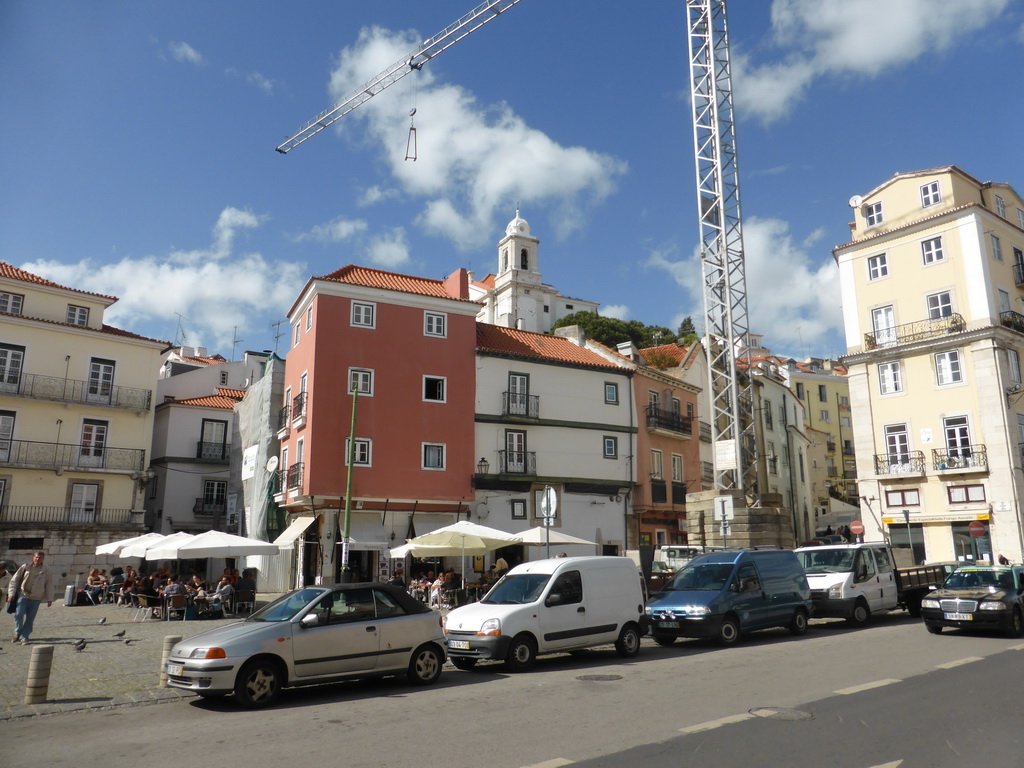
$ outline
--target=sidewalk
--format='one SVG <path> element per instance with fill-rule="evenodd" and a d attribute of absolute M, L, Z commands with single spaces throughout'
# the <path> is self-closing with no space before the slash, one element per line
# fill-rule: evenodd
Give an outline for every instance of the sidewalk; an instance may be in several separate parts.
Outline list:
<path fill-rule="evenodd" d="M 29 646 L 12 643 L 13 617 L 3 612 L 0 635 L 0 722 L 14 718 L 91 709 L 99 709 L 192 697 L 188 692 L 159 687 L 160 665 L 164 637 L 169 636 L 189 637 L 235 620 L 231 618 L 211 621 L 166 621 L 152 620 L 132 622 L 133 609 L 111 605 L 65 608 L 60 600 L 49 607 L 41 604 Z M 33 645 L 54 645 L 54 652 L 47 702 L 39 705 L 23 705 L 25 685 Z M 79 637 L 88 643 L 83 651 L 77 653 L 72 646 Z M 259 604 L 278 596 L 261 594 Z M 120 639 L 113 636 L 122 630 L 126 633 Z M 98 623 L 105 616 L 105 624 Z"/>

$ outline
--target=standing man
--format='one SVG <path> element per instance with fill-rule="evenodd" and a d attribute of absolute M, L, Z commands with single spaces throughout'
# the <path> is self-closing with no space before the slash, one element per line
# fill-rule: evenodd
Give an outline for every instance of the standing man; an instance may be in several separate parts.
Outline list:
<path fill-rule="evenodd" d="M 46 600 L 48 607 L 53 605 L 54 574 L 44 563 L 45 555 L 44 551 L 35 551 L 31 563 L 22 565 L 9 583 L 8 598 L 9 603 L 18 598 L 15 614 L 15 634 L 13 642 L 19 642 L 23 645 L 27 645 L 39 607 L 40 602 Z"/>

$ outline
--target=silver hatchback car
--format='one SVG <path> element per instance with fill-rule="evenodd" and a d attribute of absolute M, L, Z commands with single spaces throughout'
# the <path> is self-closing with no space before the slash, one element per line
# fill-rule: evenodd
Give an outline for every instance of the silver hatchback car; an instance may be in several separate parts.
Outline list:
<path fill-rule="evenodd" d="M 169 685 L 205 696 L 233 695 L 241 705 L 254 708 L 274 704 L 282 688 L 349 678 L 405 673 L 413 684 L 427 685 L 438 681 L 447 653 L 439 614 L 422 605 L 399 587 L 376 582 L 305 587 L 282 596 L 245 619 L 190 638 L 173 646 L 166 668 Z"/>

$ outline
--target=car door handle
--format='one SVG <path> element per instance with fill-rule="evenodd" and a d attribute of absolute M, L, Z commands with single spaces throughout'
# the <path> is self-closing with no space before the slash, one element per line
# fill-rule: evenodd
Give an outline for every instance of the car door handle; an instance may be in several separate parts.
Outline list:
<path fill-rule="evenodd" d="M 586 609 L 582 606 L 577 609 L 577 612 L 582 613 L 584 613 Z"/>
<path fill-rule="evenodd" d="M 371 625 L 372 626 L 367 626 L 365 629 L 366 632 L 374 632 L 376 631 L 376 627 Z"/>

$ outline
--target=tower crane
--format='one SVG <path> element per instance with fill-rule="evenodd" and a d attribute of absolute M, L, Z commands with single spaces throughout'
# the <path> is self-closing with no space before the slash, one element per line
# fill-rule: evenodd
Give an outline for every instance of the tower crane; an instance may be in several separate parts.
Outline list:
<path fill-rule="evenodd" d="M 748 342 L 747 299 L 727 22 L 725 0 L 686 0 L 692 112 L 701 252 L 705 332 L 708 340 L 709 388 L 716 489 L 755 490 L 756 481 L 752 372 Z M 473 32 L 517 4 L 521 0 L 492 0 L 482 3 L 356 90 L 353 94 L 316 116 L 275 149 L 286 154 Z M 737 362 L 746 366 L 742 374 L 737 371 Z"/>

